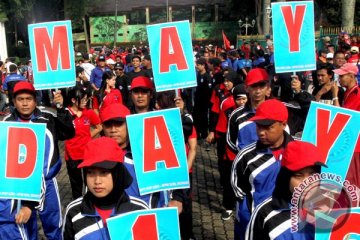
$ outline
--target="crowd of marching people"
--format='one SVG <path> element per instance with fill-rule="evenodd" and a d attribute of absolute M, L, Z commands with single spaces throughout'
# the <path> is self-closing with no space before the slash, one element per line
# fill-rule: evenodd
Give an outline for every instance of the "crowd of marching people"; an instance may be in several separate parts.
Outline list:
<path fill-rule="evenodd" d="M 314 239 L 314 230 L 311 223 L 295 234 L 290 232 L 290 220 L 289 204 L 295 185 L 312 174 L 320 172 L 321 159 L 315 145 L 296 140 L 302 133 L 309 108 L 312 101 L 360 111 L 359 38 L 347 36 L 335 47 L 329 38 L 324 38 L 324 48 L 317 52 L 317 70 L 306 72 L 276 74 L 274 66 L 273 45 L 269 38 L 264 47 L 256 41 L 245 42 L 237 49 L 225 49 L 211 45 L 194 47 L 194 58 L 197 75 L 197 87 L 156 93 L 151 60 L 151 51 L 148 47 L 108 49 L 104 47 L 100 53 L 83 53 L 76 66 L 76 84 L 73 88 L 51 90 L 34 90 L 31 60 L 21 66 L 10 61 L 0 62 L 1 78 L 1 90 L 0 107 L 5 121 L 47 123 L 46 151 L 41 202 L 21 201 L 21 208 L 17 209 L 17 201 L 0 199 L 0 239 L 37 239 L 37 214 L 41 221 L 47 239 L 110 239 L 106 227 L 106 218 L 134 210 L 164 207 L 169 196 L 167 205 L 177 207 L 179 211 L 181 239 L 194 239 L 192 228 L 192 208 L 191 189 L 177 190 L 140 195 L 132 157 L 126 121 L 128 115 L 176 107 L 180 108 L 187 156 L 189 176 L 191 180 L 198 144 L 208 150 L 216 146 L 218 166 L 223 197 L 221 218 L 226 221 L 235 216 L 235 239 Z M 61 167 L 60 151 L 57 141 L 65 141 L 64 156 L 71 186 L 73 200 L 68 206 L 63 219 L 61 215 L 61 208 L 56 176 Z M 358 141 L 347 177 L 354 186 L 360 187 L 360 146 Z M 55 107 L 56 114 L 49 112 L 46 107 Z"/>

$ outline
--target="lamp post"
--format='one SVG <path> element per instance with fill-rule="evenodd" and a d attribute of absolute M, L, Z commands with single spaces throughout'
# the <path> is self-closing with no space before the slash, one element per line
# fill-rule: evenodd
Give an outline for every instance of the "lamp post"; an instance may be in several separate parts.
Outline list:
<path fill-rule="evenodd" d="M 241 33 L 241 28 L 243 28 L 244 26 L 245 30 L 245 34 L 247 37 L 248 29 L 249 28 L 254 28 L 255 24 L 255 19 L 252 20 L 251 23 L 248 23 L 248 19 L 249 20 L 247 16 L 245 19 L 245 23 L 242 23 L 244 22 L 240 19 L 238 22 L 240 30 L 240 35 Z"/>
<path fill-rule="evenodd" d="M 115 22 L 114 26 L 115 24 L 114 29 L 114 48 L 116 48 L 117 38 L 117 33 L 118 29 L 117 22 L 117 14 L 118 6 L 118 2 L 119 1 L 115 0 Z"/>
<path fill-rule="evenodd" d="M 269 4 L 266 8 L 266 13 L 268 18 L 271 19 L 272 17 L 272 10 Z"/>
<path fill-rule="evenodd" d="M 269 24 L 269 34 L 271 34 L 272 26 L 272 19 L 271 21 L 272 15 L 272 10 L 270 6 L 271 5 L 268 5 L 265 10 L 266 10 L 266 14 L 268 19 L 269 19 L 270 23 Z"/>
<path fill-rule="evenodd" d="M 166 0 L 166 16 L 167 14 L 166 22 L 170 21 L 169 20 L 169 4 L 168 0 Z"/>

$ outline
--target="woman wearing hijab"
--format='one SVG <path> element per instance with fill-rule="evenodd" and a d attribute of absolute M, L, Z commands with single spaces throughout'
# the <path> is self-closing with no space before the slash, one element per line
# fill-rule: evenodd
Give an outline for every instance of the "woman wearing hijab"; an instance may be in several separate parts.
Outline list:
<path fill-rule="evenodd" d="M 299 225 L 293 226 L 292 216 L 293 210 L 291 210 L 293 193 L 297 187 L 305 182 L 311 178 L 315 179 L 315 175 L 321 173 L 321 166 L 327 166 L 322 163 L 320 154 L 316 146 L 310 143 L 299 141 L 293 141 L 288 144 L 283 153 L 281 163 L 281 168 L 277 177 L 274 191 L 271 197 L 266 200 L 255 209 L 252 215 L 246 231 L 245 239 L 260 240 L 274 239 L 279 240 L 313 240 L 315 236 L 314 222 L 310 222 L 308 217 L 312 214 L 311 209 L 306 209 L 306 205 L 316 206 L 318 203 L 313 201 L 311 196 L 303 199 L 304 205 L 297 209 L 299 218 L 302 220 Z M 298 230 L 293 232 L 294 227 Z M 306 187 L 303 192 L 306 192 Z"/>
<path fill-rule="evenodd" d="M 84 154 L 84 160 L 78 167 L 83 168 L 84 176 L 84 181 L 89 191 L 83 197 L 77 199 L 69 204 L 66 211 L 63 229 L 63 235 L 64 239 L 101 239 L 105 240 L 110 239 L 106 223 L 106 219 L 121 214 L 129 212 L 149 208 L 142 200 L 130 198 L 124 190 L 131 185 L 132 180 L 131 176 L 123 165 L 124 153 L 123 151 L 114 140 L 106 137 L 103 137 L 90 141 L 86 146 Z"/>

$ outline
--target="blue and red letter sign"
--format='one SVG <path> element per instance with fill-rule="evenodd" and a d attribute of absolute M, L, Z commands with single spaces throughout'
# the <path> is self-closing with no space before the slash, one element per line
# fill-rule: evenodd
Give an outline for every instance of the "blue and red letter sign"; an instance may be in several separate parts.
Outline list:
<path fill-rule="evenodd" d="M 75 74 L 75 64 L 73 42 L 72 38 L 71 21 L 60 21 L 58 22 L 49 22 L 45 23 L 31 24 L 28 26 L 30 49 L 33 66 L 34 82 L 35 89 L 45 89 L 69 87 L 74 86 L 76 77 Z"/>

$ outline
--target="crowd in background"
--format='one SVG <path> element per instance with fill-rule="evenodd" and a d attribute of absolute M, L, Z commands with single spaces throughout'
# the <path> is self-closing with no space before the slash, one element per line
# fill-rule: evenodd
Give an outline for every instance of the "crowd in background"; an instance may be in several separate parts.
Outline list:
<path fill-rule="evenodd" d="M 220 176 L 223 193 L 223 211 L 221 217 L 225 222 L 232 216 L 236 203 L 242 203 L 243 197 L 251 195 L 247 185 L 239 186 L 236 176 L 248 182 L 247 173 L 239 177 L 236 162 L 240 161 L 242 151 L 261 138 L 260 130 L 262 125 L 254 120 L 252 124 L 249 120 L 258 115 L 257 109 L 266 101 L 277 99 L 286 107 L 286 115 L 279 129 L 286 131 L 285 138 L 300 137 L 302 132 L 311 101 L 315 101 L 360 111 L 360 94 L 358 84 L 360 80 L 359 67 L 359 37 L 342 34 L 336 47 L 328 36 L 323 39 L 323 48 L 317 51 L 317 69 L 313 71 L 276 74 L 274 64 L 274 47 L 271 39 L 267 37 L 265 46 L 260 45 L 257 41 L 244 42 L 239 48 L 226 49 L 212 45 L 194 46 L 193 52 L 197 75 L 197 87 L 157 93 L 154 86 L 154 77 L 151 60 L 151 51 L 147 46 L 108 49 L 105 45 L 99 52 L 81 53 L 76 64 L 76 86 L 72 88 L 60 89 L 63 100 L 61 104 L 69 110 L 75 126 L 76 136 L 65 141 L 65 157 L 74 199 L 83 196 L 81 169 L 76 168 L 81 164 L 82 154 L 77 155 L 77 148 L 83 148 L 86 142 L 99 135 L 113 136 L 109 129 L 114 123 L 108 122 L 109 107 L 120 104 L 129 110 L 128 114 L 116 116 L 123 118 L 127 115 L 174 107 L 181 107 L 185 143 L 188 151 L 189 174 L 191 175 L 196 153 L 196 145 L 200 144 L 208 150 L 216 146 Z M 17 108 L 14 99 L 14 90 L 19 82 L 34 82 L 31 59 L 24 64 L 12 62 L 8 59 L 4 62 L 0 62 L 1 76 L 1 87 L 0 110 L 2 114 L 13 113 Z M 183 239 L 192 239 L 191 220 L 191 190 L 180 193 L 183 210 L 186 214 L 181 222 Z M 36 106 L 41 107 L 55 107 L 58 103 L 53 93 L 59 90 L 36 90 Z M 236 214 L 235 230 L 241 239 L 245 234 L 246 226 L 240 224 L 241 219 L 246 218 L 250 222 L 250 216 L 254 209 L 250 209 L 246 206 L 237 206 L 244 211 Z M 351 174 L 352 183 L 359 187 L 360 183 L 357 171 Z M 359 156 L 355 154 L 352 164 L 356 164 L 355 171 L 358 167 Z M 92 128 L 84 128 L 83 123 L 84 116 Z M 87 130 L 86 138 L 82 140 L 79 131 Z M 279 152 L 272 149 L 272 154 L 278 159 Z M 358 154 L 359 150 L 358 145 L 354 152 Z M 122 146 L 125 151 L 130 146 Z"/>

